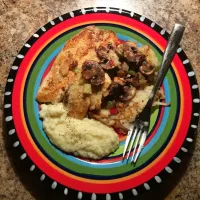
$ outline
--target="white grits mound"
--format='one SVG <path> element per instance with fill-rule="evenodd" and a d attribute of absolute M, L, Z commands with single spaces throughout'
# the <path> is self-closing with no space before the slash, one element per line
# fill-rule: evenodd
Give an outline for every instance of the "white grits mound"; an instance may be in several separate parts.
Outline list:
<path fill-rule="evenodd" d="M 50 105 L 42 104 L 41 107 L 40 116 L 43 120 L 43 127 L 45 132 L 49 138 L 51 142 L 59 148 L 66 152 L 71 153 L 77 156 L 94 159 L 100 159 L 108 155 L 113 152 L 117 149 L 119 145 L 119 141 L 118 136 L 113 129 L 108 127 L 100 122 L 95 120 L 86 118 L 82 120 L 75 119 L 73 118 L 67 117 L 67 112 L 62 103 L 56 104 L 48 104 Z"/>

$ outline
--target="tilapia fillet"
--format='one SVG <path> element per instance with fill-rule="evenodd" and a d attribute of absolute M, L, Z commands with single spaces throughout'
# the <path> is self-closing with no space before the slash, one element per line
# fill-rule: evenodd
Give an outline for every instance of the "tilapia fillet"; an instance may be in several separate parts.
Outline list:
<path fill-rule="evenodd" d="M 111 43 L 115 44 L 118 43 L 118 39 L 115 33 L 111 31 L 100 29 L 94 26 L 88 26 L 81 31 L 67 42 L 62 50 L 58 55 L 50 71 L 41 84 L 36 98 L 38 102 L 42 103 L 46 103 L 50 102 L 53 103 L 62 101 L 65 91 L 67 91 L 68 103 L 68 108 L 69 116 L 80 119 L 83 119 L 87 112 L 89 107 L 95 108 L 100 106 L 102 96 L 102 92 L 98 92 L 98 98 L 94 97 L 94 96 L 90 98 L 84 97 L 83 92 L 82 79 L 81 75 L 82 65 L 86 60 L 90 60 L 99 61 L 96 50 L 100 45 Z M 76 74 L 74 73 L 72 68 L 74 63 L 76 63 Z"/>

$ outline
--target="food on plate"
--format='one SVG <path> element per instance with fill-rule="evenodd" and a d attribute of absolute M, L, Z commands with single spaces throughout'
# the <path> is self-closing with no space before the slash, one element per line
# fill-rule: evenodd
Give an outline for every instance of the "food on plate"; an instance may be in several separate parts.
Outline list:
<path fill-rule="evenodd" d="M 72 118 L 67 116 L 67 111 L 62 103 L 56 104 L 42 104 L 41 107 L 40 115 L 43 120 L 43 127 L 51 142 L 62 150 L 80 157 L 95 159 L 99 159 L 108 155 L 113 152 L 117 149 L 119 145 L 119 141 L 117 133 L 111 128 L 93 119 L 84 118 L 83 120 Z"/>
<path fill-rule="evenodd" d="M 62 50 L 56 58 L 50 71 L 43 81 L 39 89 L 36 99 L 41 103 L 41 102 L 45 103 L 50 102 L 59 102 L 63 99 L 65 91 L 69 88 L 70 83 L 75 82 L 80 82 L 81 76 L 80 77 L 83 63 L 87 60 L 99 61 L 100 60 L 96 52 L 95 48 L 101 45 L 105 45 L 110 42 L 111 43 L 117 43 L 118 39 L 115 33 L 111 31 L 107 31 L 102 29 L 100 29 L 94 26 L 88 26 L 79 33 L 73 37 L 67 42 Z M 76 81 L 75 79 L 75 75 L 76 73 Z"/>
<path fill-rule="evenodd" d="M 155 54 L 151 48 L 147 45 L 140 47 L 134 41 L 120 41 L 115 33 L 111 31 L 98 28 L 95 26 L 88 26 L 81 31 L 67 42 L 62 50 L 58 55 L 50 71 L 44 79 L 40 87 L 36 98 L 38 102 L 44 104 L 40 113 L 45 131 L 53 143 L 64 151 L 87 158 L 99 159 L 109 154 L 115 150 L 119 144 L 119 142 L 113 130 L 118 129 L 122 133 L 126 135 L 131 122 L 135 120 L 136 115 L 142 111 L 150 95 L 154 81 L 156 77 L 159 63 Z M 52 117 L 48 117 L 43 109 L 51 108 L 56 112 L 56 106 L 63 105 L 66 111 L 59 114 L 50 114 Z M 97 149 L 103 151 L 99 154 L 93 150 L 94 146 L 86 145 L 89 137 L 95 144 Z M 165 98 L 163 93 L 160 89 L 155 98 L 155 104 L 159 104 L 160 99 Z M 54 125 L 55 119 L 59 123 L 53 128 L 47 128 Z M 80 136 L 82 144 L 75 142 Z M 87 131 L 84 132 L 84 125 Z M 72 140 L 67 141 L 71 136 Z M 98 137 L 101 141 L 98 144 Z M 62 122 L 59 122 L 60 118 L 62 118 Z M 101 142 L 107 146 L 102 146 Z M 71 149 L 74 143 L 75 147 Z M 49 106 L 55 106 L 55 108 Z"/>

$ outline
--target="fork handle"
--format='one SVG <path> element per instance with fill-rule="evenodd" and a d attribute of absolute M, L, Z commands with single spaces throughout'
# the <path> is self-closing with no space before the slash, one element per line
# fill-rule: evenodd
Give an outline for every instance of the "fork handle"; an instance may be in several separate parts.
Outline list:
<path fill-rule="evenodd" d="M 155 83 L 149 99 L 146 106 L 151 106 L 152 104 L 156 93 L 162 83 L 165 76 L 168 70 L 176 52 L 182 38 L 185 27 L 179 24 L 175 24 L 171 33 L 166 49 L 165 49 L 161 65 L 157 78 L 156 82 Z"/>

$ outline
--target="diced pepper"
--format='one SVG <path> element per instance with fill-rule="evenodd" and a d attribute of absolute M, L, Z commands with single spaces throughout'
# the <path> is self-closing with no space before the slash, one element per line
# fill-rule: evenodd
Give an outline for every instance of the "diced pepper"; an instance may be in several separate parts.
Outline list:
<path fill-rule="evenodd" d="M 127 133 L 123 133 L 125 132 L 121 129 L 119 128 L 114 128 L 114 131 L 118 134 L 119 138 L 121 137 L 125 137 L 123 136 Z M 121 135 L 121 136 L 120 137 L 120 135 Z"/>
<path fill-rule="evenodd" d="M 112 108 L 109 110 L 111 115 L 115 115 L 118 114 L 118 110 L 116 108 Z"/>
<path fill-rule="evenodd" d="M 115 64 L 113 60 L 111 59 L 109 62 L 110 66 L 114 66 Z"/>
<path fill-rule="evenodd" d="M 137 74 L 136 73 L 134 70 L 130 70 L 129 69 L 128 74 L 133 75 Z"/>
<path fill-rule="evenodd" d="M 114 101 L 108 101 L 107 103 L 107 107 L 106 105 L 107 109 L 110 109 L 114 107 L 115 105 Z"/>
<path fill-rule="evenodd" d="M 83 91 L 84 94 L 92 94 L 92 89 L 91 84 L 84 84 Z"/>
<path fill-rule="evenodd" d="M 75 67 L 73 71 L 76 73 L 78 72 L 78 68 L 76 66 L 76 69 Z"/>

